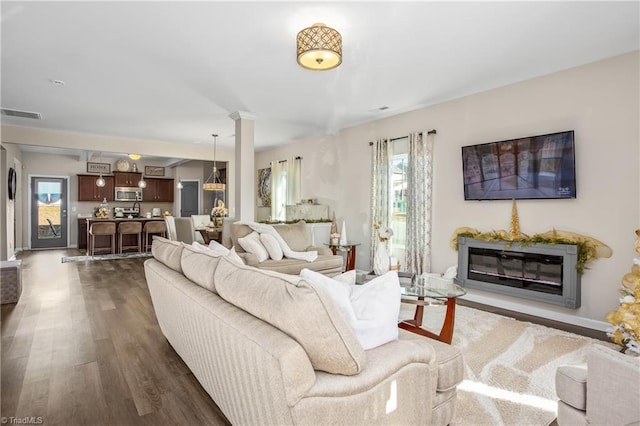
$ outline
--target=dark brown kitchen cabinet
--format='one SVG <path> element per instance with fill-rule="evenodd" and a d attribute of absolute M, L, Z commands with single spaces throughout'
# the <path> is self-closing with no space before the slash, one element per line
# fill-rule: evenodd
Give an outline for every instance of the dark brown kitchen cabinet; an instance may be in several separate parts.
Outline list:
<path fill-rule="evenodd" d="M 87 223 L 86 219 L 82 218 L 78 220 L 78 233 L 77 237 L 78 241 L 78 249 L 86 249 L 87 247 Z"/>
<path fill-rule="evenodd" d="M 113 172 L 116 187 L 133 187 L 138 186 L 138 183 L 142 177 L 142 173 L 126 172 Z"/>
<path fill-rule="evenodd" d="M 78 175 L 78 201 L 101 201 L 105 198 L 109 201 L 114 201 L 114 176 L 103 176 L 105 183 L 105 187 L 99 187 L 95 184 L 99 176 L 93 175 Z"/>
<path fill-rule="evenodd" d="M 162 179 L 146 178 L 145 181 L 148 185 L 143 190 L 143 198 L 144 202 L 174 202 L 174 179 Z"/>

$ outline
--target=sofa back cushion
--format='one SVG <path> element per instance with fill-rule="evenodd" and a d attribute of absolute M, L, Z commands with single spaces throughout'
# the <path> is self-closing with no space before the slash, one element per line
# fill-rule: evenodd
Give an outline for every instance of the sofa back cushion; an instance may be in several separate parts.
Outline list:
<path fill-rule="evenodd" d="M 232 246 L 235 247 L 237 253 L 245 253 L 245 250 L 239 245 L 238 239 L 245 237 L 254 231 L 248 226 L 244 224 L 236 223 L 232 223 L 230 226 L 230 230 Z"/>
<path fill-rule="evenodd" d="M 175 271 L 181 273 L 183 273 L 181 265 L 181 261 L 183 246 L 179 241 L 171 241 L 165 238 L 158 236 L 154 236 L 151 250 L 154 258 Z"/>
<path fill-rule="evenodd" d="M 225 258 L 221 258 L 215 273 L 216 290 L 222 298 L 279 329 L 293 338 L 304 348 L 314 368 L 334 374 L 351 375 L 357 374 L 364 368 L 366 357 L 363 349 L 351 331 L 329 295 L 322 289 L 318 289 L 312 284 L 296 276 L 281 274 L 236 264 Z"/>
<path fill-rule="evenodd" d="M 311 245 L 311 239 L 306 227 L 306 223 L 302 220 L 294 224 L 283 224 L 273 225 L 274 229 L 278 232 L 293 251 L 306 251 Z"/>

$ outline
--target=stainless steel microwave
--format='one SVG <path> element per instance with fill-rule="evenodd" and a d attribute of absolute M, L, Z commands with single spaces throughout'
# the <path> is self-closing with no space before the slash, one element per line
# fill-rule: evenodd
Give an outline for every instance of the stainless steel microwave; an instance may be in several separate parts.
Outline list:
<path fill-rule="evenodd" d="M 115 201 L 143 201 L 142 194 L 142 189 L 135 187 L 115 187 Z"/>

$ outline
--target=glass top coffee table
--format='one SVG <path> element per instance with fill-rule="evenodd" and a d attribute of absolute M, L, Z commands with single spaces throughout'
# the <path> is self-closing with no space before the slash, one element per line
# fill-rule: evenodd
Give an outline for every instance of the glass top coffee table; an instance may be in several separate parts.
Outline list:
<path fill-rule="evenodd" d="M 440 288 L 430 287 L 427 281 L 422 284 L 417 284 L 409 277 L 400 277 L 401 293 L 401 303 L 416 304 L 416 310 L 413 320 L 406 320 L 399 322 L 398 326 L 403 329 L 441 341 L 450 344 L 452 340 L 454 327 L 456 298 L 466 294 L 466 290 L 454 282 L 446 288 Z M 424 299 L 445 300 L 446 310 L 445 316 L 441 330 L 439 334 L 421 328 L 423 317 L 424 306 L 430 304 L 429 300 Z"/>

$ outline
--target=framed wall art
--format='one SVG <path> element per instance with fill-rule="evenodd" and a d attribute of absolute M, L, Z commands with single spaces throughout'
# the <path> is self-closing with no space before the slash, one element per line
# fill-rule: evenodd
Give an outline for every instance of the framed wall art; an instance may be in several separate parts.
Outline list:
<path fill-rule="evenodd" d="M 257 207 L 271 207 L 271 168 L 257 169 Z"/>
<path fill-rule="evenodd" d="M 161 177 L 165 176 L 165 169 L 164 167 L 154 166 L 145 166 L 145 168 L 144 172 L 145 176 L 152 176 Z"/>
<path fill-rule="evenodd" d="M 87 173 L 98 173 L 107 174 L 111 173 L 111 165 L 107 163 L 106 163 L 87 162 Z"/>

